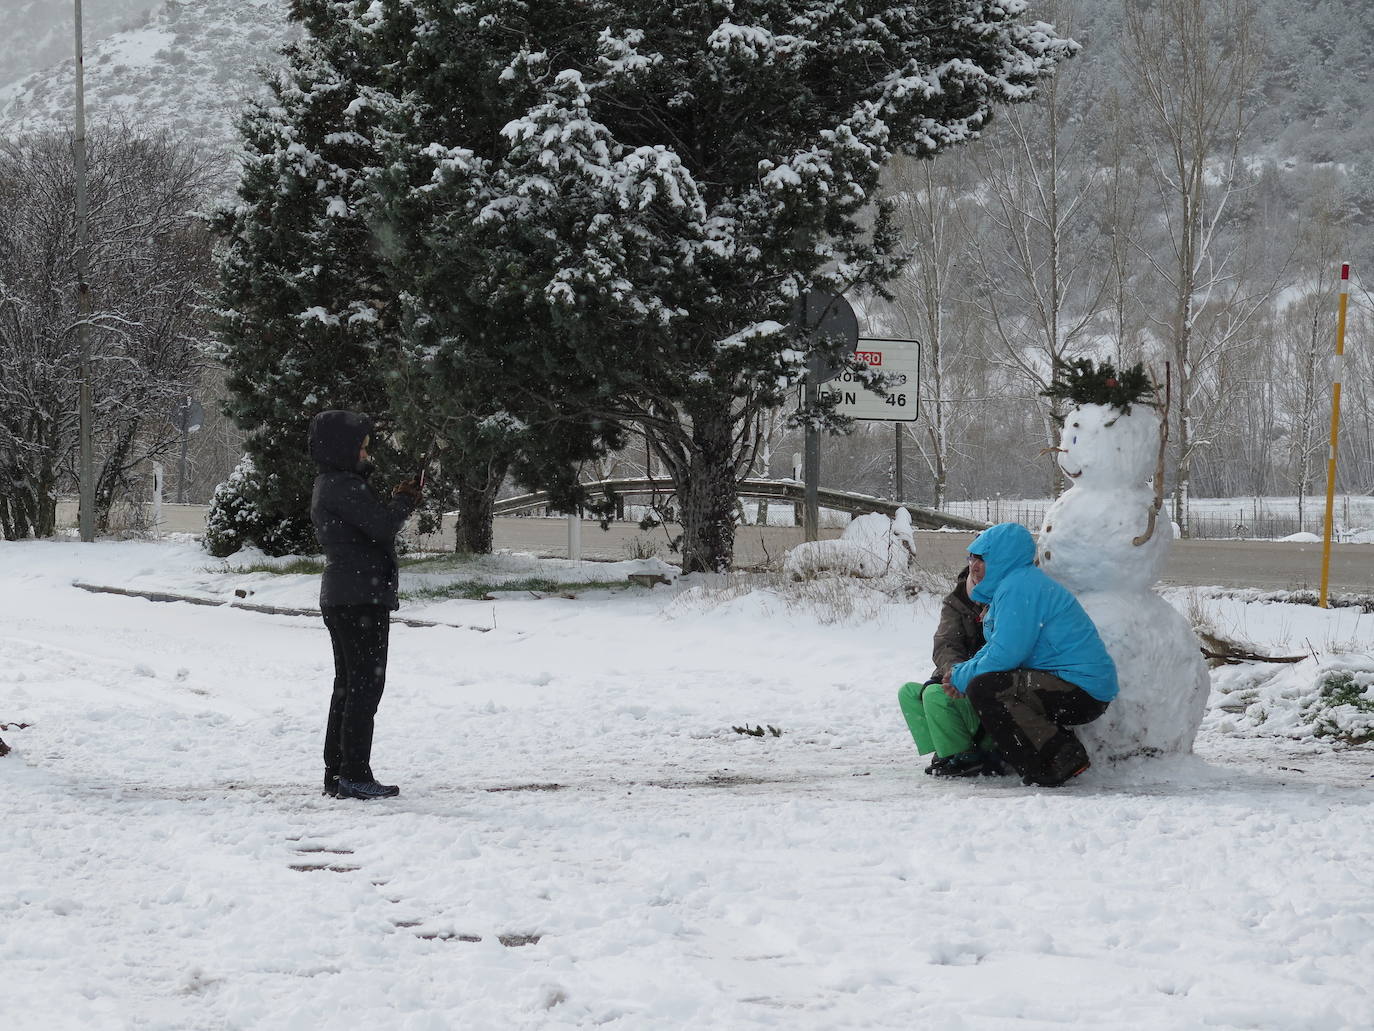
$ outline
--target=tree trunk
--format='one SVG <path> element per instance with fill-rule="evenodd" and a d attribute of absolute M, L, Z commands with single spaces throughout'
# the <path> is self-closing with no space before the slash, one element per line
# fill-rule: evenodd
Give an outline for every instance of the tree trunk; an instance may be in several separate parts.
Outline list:
<path fill-rule="evenodd" d="M 737 491 L 732 443 L 732 420 L 728 408 L 720 410 L 703 406 L 691 412 L 692 428 L 689 474 L 686 482 L 675 482 L 681 504 L 683 569 L 685 573 L 700 572 L 727 572 L 732 565 Z"/>
<path fill-rule="evenodd" d="M 493 506 L 505 476 L 508 462 L 494 460 L 486 464 L 462 468 L 456 477 L 457 511 L 455 530 L 455 552 L 459 554 L 490 554 L 493 546 Z"/>

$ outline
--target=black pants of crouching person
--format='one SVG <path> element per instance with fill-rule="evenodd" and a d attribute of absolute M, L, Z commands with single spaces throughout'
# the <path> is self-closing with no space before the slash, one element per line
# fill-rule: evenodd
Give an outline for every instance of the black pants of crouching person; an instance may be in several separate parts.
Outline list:
<path fill-rule="evenodd" d="M 1084 768 L 1089 762 L 1081 742 L 1067 727 L 1091 722 L 1105 713 L 1108 703 L 1097 700 L 1078 686 L 1043 671 L 1020 669 L 983 674 L 970 681 L 966 694 L 987 733 L 992 737 L 1004 759 L 1028 782 L 1056 786 Z"/>
<path fill-rule="evenodd" d="M 332 641 L 335 675 L 324 743 L 325 770 L 350 780 L 369 781 L 373 779 L 370 766 L 375 714 L 384 690 L 389 640 L 390 612 L 384 606 L 369 605 L 323 606 L 322 615 Z"/>

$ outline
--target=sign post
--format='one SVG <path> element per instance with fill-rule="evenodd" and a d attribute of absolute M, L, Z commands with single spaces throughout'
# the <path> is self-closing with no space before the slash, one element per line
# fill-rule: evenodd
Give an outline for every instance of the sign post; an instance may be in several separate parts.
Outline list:
<path fill-rule="evenodd" d="M 851 305 L 843 296 L 813 289 L 800 299 L 794 308 L 793 319 L 803 337 L 812 342 L 823 338 L 842 337 L 851 350 L 856 346 L 858 339 L 858 321 Z M 803 515 L 804 541 L 818 540 L 819 508 L 818 496 L 820 472 L 819 443 L 817 430 L 809 423 L 805 430 L 804 461 L 804 498 Z M 840 374 L 841 370 L 828 364 L 815 351 L 813 346 L 809 351 L 803 401 L 809 408 L 816 404 L 821 384 Z"/>
<path fill-rule="evenodd" d="M 202 406 L 190 396 L 186 396 L 171 413 L 171 420 L 182 436 L 180 454 L 180 462 L 177 493 L 177 504 L 186 504 L 188 495 L 187 488 L 189 436 L 202 427 L 204 420 L 204 411 Z"/>
<path fill-rule="evenodd" d="M 1336 479 L 1337 449 L 1340 415 L 1341 381 L 1348 297 L 1349 263 L 1343 263 L 1341 267 L 1335 359 L 1333 370 L 1333 389 L 1329 447 L 1327 487 L 1319 605 L 1323 608 L 1328 607 L 1329 570 L 1333 527 L 1334 494 Z"/>

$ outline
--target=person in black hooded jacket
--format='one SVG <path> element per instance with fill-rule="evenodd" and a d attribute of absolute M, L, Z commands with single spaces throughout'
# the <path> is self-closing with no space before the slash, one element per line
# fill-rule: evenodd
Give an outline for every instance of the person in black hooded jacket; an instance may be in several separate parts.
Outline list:
<path fill-rule="evenodd" d="M 409 481 L 398 486 L 389 505 L 372 493 L 365 479 L 372 469 L 366 453 L 372 426 L 365 414 L 335 410 L 317 414 L 310 424 L 310 453 L 319 468 L 312 494 L 311 517 L 325 560 L 319 605 L 333 645 L 335 675 L 324 741 L 324 792 L 332 796 L 365 799 L 398 795 L 398 786 L 378 784 L 371 770 L 370 760 L 375 714 L 384 689 L 391 611 L 398 608 L 398 563 L 394 539 L 421 499 L 419 482 Z"/>

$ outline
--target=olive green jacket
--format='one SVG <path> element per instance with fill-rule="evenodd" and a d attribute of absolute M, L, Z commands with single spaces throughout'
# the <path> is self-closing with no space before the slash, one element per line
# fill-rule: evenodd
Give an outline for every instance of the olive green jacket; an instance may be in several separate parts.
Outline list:
<path fill-rule="evenodd" d="M 946 677 L 952 665 L 969 660 L 984 644 L 982 617 L 986 607 L 971 600 L 967 592 L 968 568 L 959 574 L 955 588 L 943 600 L 939 624 L 933 639 L 933 658 L 938 676 Z"/>

